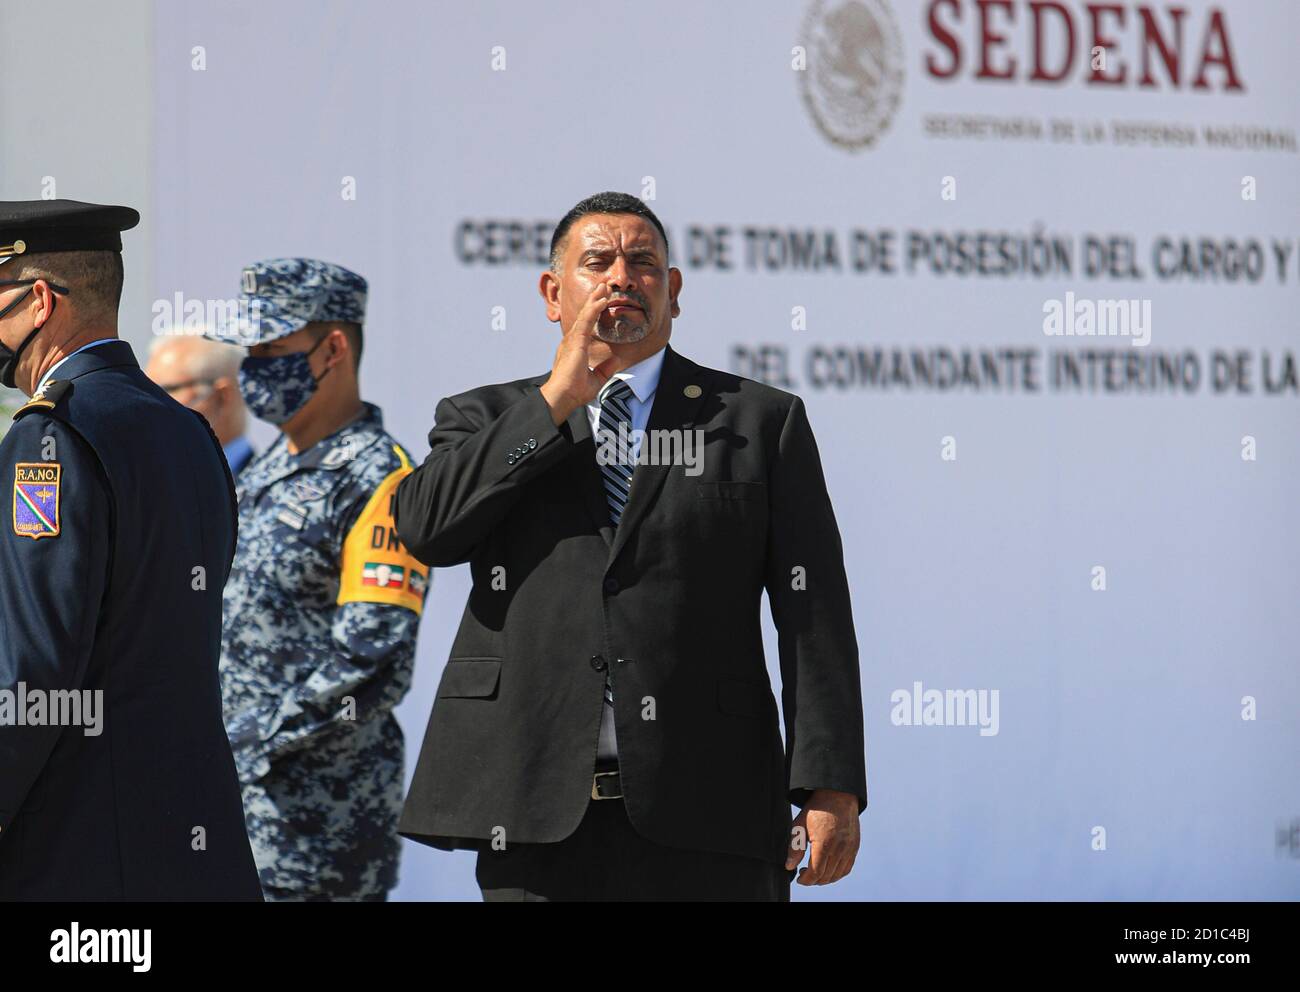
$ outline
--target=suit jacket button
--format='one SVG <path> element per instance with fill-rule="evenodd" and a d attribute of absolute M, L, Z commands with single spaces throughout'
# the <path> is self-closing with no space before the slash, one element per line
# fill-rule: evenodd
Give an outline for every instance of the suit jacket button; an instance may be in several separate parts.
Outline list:
<path fill-rule="evenodd" d="M 606 663 L 603 657 L 599 655 L 595 655 L 590 660 L 591 667 L 596 671 L 604 671 L 606 667 Z"/>
<path fill-rule="evenodd" d="M 508 454 L 506 458 L 507 463 L 512 465 L 515 462 L 516 458 L 514 454 Z"/>
<path fill-rule="evenodd" d="M 605 592 L 611 594 L 617 593 L 620 589 L 620 585 L 617 579 L 611 576 L 606 578 L 604 581 L 603 586 Z"/>
<path fill-rule="evenodd" d="M 536 448 L 537 443 L 535 439 L 529 439 L 528 443 L 528 447 L 530 450 Z"/>

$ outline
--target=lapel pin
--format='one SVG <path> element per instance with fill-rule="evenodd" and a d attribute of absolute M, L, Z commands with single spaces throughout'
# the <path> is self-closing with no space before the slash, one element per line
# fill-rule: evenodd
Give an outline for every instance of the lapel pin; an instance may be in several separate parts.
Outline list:
<path fill-rule="evenodd" d="M 693 399 L 700 397 L 702 394 L 702 389 L 698 385 L 692 384 L 685 387 L 683 391 L 684 395 L 688 398 Z"/>

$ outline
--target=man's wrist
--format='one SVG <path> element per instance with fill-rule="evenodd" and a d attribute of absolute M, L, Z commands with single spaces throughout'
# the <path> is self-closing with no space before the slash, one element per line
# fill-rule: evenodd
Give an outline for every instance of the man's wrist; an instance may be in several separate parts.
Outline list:
<path fill-rule="evenodd" d="M 550 383 L 540 386 L 540 391 L 550 410 L 553 422 L 557 427 L 566 421 L 570 415 L 579 405 L 566 395 L 555 390 L 549 389 Z"/>
<path fill-rule="evenodd" d="M 808 805 L 812 805 L 816 801 L 819 806 L 832 805 L 841 805 L 845 807 L 851 807 L 855 814 L 861 811 L 858 797 L 853 793 L 830 789 L 813 789 L 809 796 Z"/>

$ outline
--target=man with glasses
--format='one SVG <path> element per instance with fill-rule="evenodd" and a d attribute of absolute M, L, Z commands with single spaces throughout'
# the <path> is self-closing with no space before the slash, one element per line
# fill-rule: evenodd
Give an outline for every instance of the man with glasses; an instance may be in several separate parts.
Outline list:
<path fill-rule="evenodd" d="M 238 385 L 238 369 L 244 354 L 239 348 L 191 334 L 177 333 L 156 338 L 151 347 L 146 374 L 178 402 L 204 416 L 221 443 L 232 474 L 237 477 L 254 455 L 254 449 L 245 435 L 247 412 Z"/>
<path fill-rule="evenodd" d="M 222 595 L 235 547 L 235 495 L 219 444 L 203 418 L 180 407 L 142 373 L 129 344 L 117 338 L 117 313 L 123 281 L 120 232 L 136 226 L 140 216 L 131 208 L 52 200 L 0 203 L 0 382 L 31 396 L 0 445 L 0 471 L 11 505 L 0 517 L 0 900 L 256 900 L 262 898 L 242 815 L 235 766 L 223 728 L 218 682 Z"/>

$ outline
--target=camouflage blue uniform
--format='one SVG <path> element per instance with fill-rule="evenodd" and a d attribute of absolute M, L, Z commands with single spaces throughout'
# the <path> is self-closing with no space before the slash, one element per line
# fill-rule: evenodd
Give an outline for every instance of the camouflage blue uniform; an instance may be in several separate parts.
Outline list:
<path fill-rule="evenodd" d="M 291 455 L 284 436 L 246 467 L 237 480 L 239 534 L 235 560 L 225 589 L 221 679 L 226 724 L 242 786 L 246 825 L 267 899 L 379 899 L 396 884 L 400 848 L 395 828 L 403 798 L 404 754 L 402 734 L 392 712 L 409 688 L 419 622 L 429 571 L 406 552 L 395 535 L 391 507 L 396 486 L 411 470 L 410 458 L 383 429 L 381 410 L 368 403 L 359 417 L 305 451 Z M 270 267 L 283 261 L 258 266 L 258 291 L 269 297 L 286 273 Z M 285 334 L 284 326 L 269 325 L 263 311 L 261 339 Z"/>

